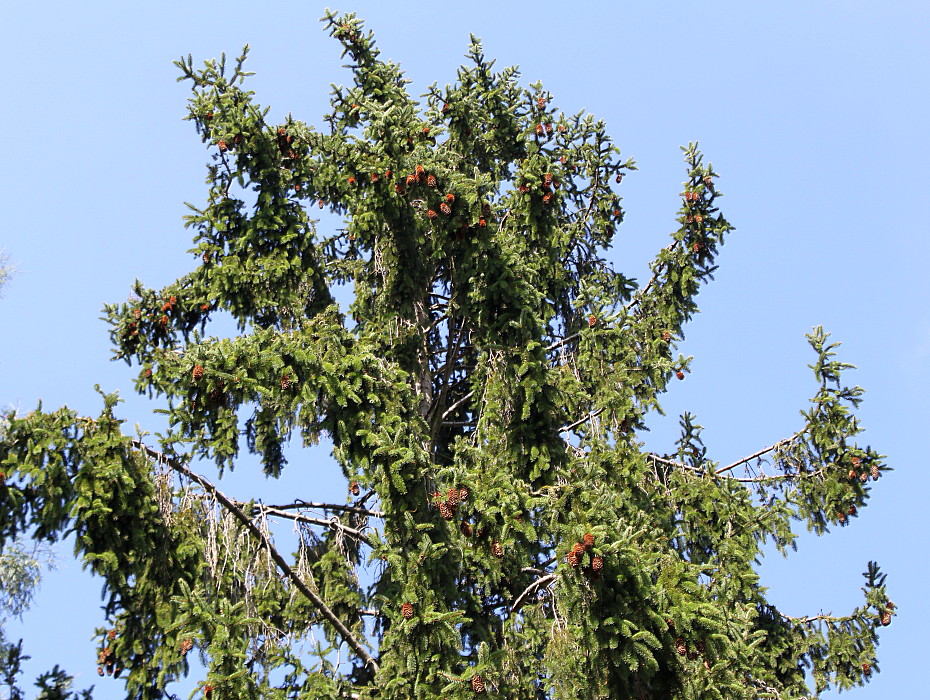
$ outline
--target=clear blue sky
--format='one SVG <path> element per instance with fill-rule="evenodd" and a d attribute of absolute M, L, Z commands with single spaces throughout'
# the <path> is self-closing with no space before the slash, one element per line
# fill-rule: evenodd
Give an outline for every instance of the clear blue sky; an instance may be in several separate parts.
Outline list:
<path fill-rule="evenodd" d="M 697 139 L 721 175 L 724 213 L 737 229 L 723 250 L 717 280 L 699 298 L 703 312 L 689 328 L 684 351 L 695 355 L 694 372 L 665 401 L 670 415 L 646 437 L 651 448 L 667 452 L 677 434 L 677 413 L 697 412 L 712 457 L 726 463 L 794 432 L 814 385 L 804 333 L 820 322 L 843 344 L 841 358 L 859 365 L 851 380 L 868 389 L 861 414 L 870 442 L 896 470 L 877 483 L 872 503 L 851 525 L 823 538 L 804 537 L 795 556 L 767 560 L 762 573 L 774 599 L 788 614 L 842 613 L 860 602 L 861 573 L 871 558 L 881 563 L 901 615 L 882 634 L 879 674 L 853 697 L 923 697 L 927 608 L 926 510 L 930 485 L 922 437 L 928 421 L 930 343 L 927 155 L 930 4 L 910 0 L 786 2 L 459 2 L 455 3 L 358 2 L 338 8 L 357 11 L 375 32 L 384 55 L 403 64 L 418 94 L 431 82 L 451 82 L 473 32 L 500 66 L 518 64 L 527 83 L 540 79 L 566 112 L 586 109 L 605 120 L 624 154 L 635 157 L 641 169 L 623 182 L 626 216 L 614 255 L 619 269 L 639 277 L 672 228 L 684 171 L 678 146 Z M 126 395 L 125 417 L 152 427 L 147 401 L 133 395 L 129 368 L 109 361 L 107 329 L 98 317 L 103 303 L 124 300 L 135 277 L 157 288 L 189 270 L 190 235 L 181 225 L 185 201 L 203 203 L 206 152 L 190 123 L 181 121 L 189 88 L 177 82 L 172 60 L 192 52 L 196 62 L 252 44 L 252 88 L 275 120 L 288 114 L 320 126 L 330 83 L 348 82 L 337 47 L 317 22 L 325 6 L 311 2 L 122 2 L 8 3 L 0 29 L 6 60 L 0 126 L 3 137 L 0 244 L 19 268 L 0 302 L 0 406 L 30 410 L 41 399 L 48 409 L 65 403 L 87 414 L 99 410 L 94 383 Z M 58 662 L 79 676 L 78 687 L 97 682 L 96 698 L 121 698 L 120 683 L 97 678 L 90 636 L 101 620 L 98 582 L 85 577 L 64 546 L 58 572 L 46 576 L 37 604 L 9 633 L 24 636 L 33 659 L 26 678 Z M 292 468 L 309 498 L 345 497 L 324 456 L 315 453 Z M 240 498 L 283 489 L 241 469 L 222 486 Z"/>

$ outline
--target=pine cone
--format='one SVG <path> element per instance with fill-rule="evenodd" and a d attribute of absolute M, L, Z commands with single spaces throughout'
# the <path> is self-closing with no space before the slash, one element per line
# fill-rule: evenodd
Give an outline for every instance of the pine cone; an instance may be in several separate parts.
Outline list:
<path fill-rule="evenodd" d="M 437 180 L 435 176 L 430 174 L 427 178 L 427 186 L 433 188 L 434 188 L 438 185 Z"/>
<path fill-rule="evenodd" d="M 871 665 L 867 662 L 862 664 L 862 667 L 863 673 L 866 677 L 870 677 L 871 675 Z"/>
<path fill-rule="evenodd" d="M 453 487 L 448 489 L 446 495 L 448 503 L 450 507 L 455 508 L 459 505 L 460 494 L 459 489 Z"/>
<path fill-rule="evenodd" d="M 851 462 L 854 467 L 858 467 L 860 465 L 861 461 L 860 457 L 856 456 L 851 457 Z"/>
<path fill-rule="evenodd" d="M 454 512 L 447 501 L 443 501 L 438 504 L 439 511 L 442 518 L 447 521 L 451 521 L 454 517 Z"/>
<path fill-rule="evenodd" d="M 414 614 L 413 606 L 411 603 L 407 602 L 401 606 L 401 614 L 404 619 L 408 620 L 412 618 Z"/>
<path fill-rule="evenodd" d="M 460 527 L 461 532 L 464 537 L 469 538 L 473 536 L 473 530 L 471 524 L 466 521 L 462 521 Z"/>
<path fill-rule="evenodd" d="M 483 679 L 480 674 L 476 674 L 471 678 L 471 683 L 472 689 L 475 694 L 479 694 L 483 693 L 485 689 L 485 685 Z"/>
<path fill-rule="evenodd" d="M 865 483 L 867 482 L 869 477 L 869 473 L 868 472 L 864 472 L 859 475 L 859 479 L 861 483 Z"/>
<path fill-rule="evenodd" d="M 352 480 L 350 483 L 349 488 L 350 491 L 353 496 L 358 496 L 360 493 L 360 486 L 356 480 Z"/>
<path fill-rule="evenodd" d="M 193 643 L 191 639 L 184 639 L 180 645 L 180 650 L 182 655 L 186 655 L 190 651 L 193 646 Z"/>
<path fill-rule="evenodd" d="M 504 557 L 504 551 L 503 547 L 500 542 L 495 540 L 491 546 L 491 551 L 494 556 L 500 559 Z"/>
<path fill-rule="evenodd" d="M 599 555 L 595 555 L 592 560 L 591 567 L 594 572 L 600 572 L 603 568 L 603 558 Z"/>
<path fill-rule="evenodd" d="M 470 490 L 468 486 L 463 486 L 459 488 L 459 501 L 463 501 L 467 500 L 470 494 Z"/>
<path fill-rule="evenodd" d="M 199 381 L 203 377 L 205 372 L 204 367 L 200 365 L 196 365 L 192 371 L 192 377 L 194 381 Z"/>
<path fill-rule="evenodd" d="M 892 614 L 891 610 L 887 609 L 881 614 L 880 621 L 882 626 L 886 626 L 890 625 L 892 618 Z"/>
<path fill-rule="evenodd" d="M 696 651 L 700 656 L 704 656 L 706 649 L 706 644 L 704 640 L 699 640 L 695 645 Z"/>
<path fill-rule="evenodd" d="M 288 390 L 292 386 L 293 382 L 289 375 L 285 373 L 282 376 L 280 380 L 280 385 L 282 390 Z"/>
<path fill-rule="evenodd" d="M 576 568 L 579 564 L 579 557 L 577 553 L 573 550 L 568 553 L 566 557 L 567 561 L 572 568 Z"/>
<path fill-rule="evenodd" d="M 880 475 L 880 470 L 877 464 L 873 464 L 870 468 L 870 474 L 873 480 L 877 480 Z"/>
<path fill-rule="evenodd" d="M 595 543 L 595 539 L 594 535 L 590 533 L 585 533 L 583 540 L 584 547 L 588 549 L 593 547 Z"/>
<path fill-rule="evenodd" d="M 683 638 L 679 636 L 675 641 L 675 649 L 678 654 L 683 656 L 687 654 L 687 646 Z"/>

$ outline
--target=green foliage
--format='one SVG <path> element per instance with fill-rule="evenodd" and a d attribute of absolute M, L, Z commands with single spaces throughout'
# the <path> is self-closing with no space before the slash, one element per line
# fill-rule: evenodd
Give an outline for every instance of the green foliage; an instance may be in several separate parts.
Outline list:
<path fill-rule="evenodd" d="M 675 351 L 731 227 L 718 208 L 717 174 L 693 143 L 683 149 L 687 172 L 676 231 L 654 259 L 645 285 L 614 270 L 607 257 L 624 214 L 615 188 L 632 169 L 594 116 L 561 112 L 540 83 L 522 88 L 516 68 L 496 71 L 474 38 L 454 85 L 431 86 L 421 105 L 408 95 L 400 68 L 383 60 L 357 17 L 327 13 L 323 22 L 350 62 L 352 86 L 334 86 L 325 132 L 292 118 L 274 125 L 246 87 L 245 51 L 229 72 L 224 58 L 196 68 L 190 56 L 177 64 L 192 89 L 189 116 L 211 153 L 206 204 L 191 207 L 195 263 L 191 272 L 159 291 L 137 282 L 129 302 L 105 306 L 116 357 L 139 369 L 135 389 L 161 401 L 170 426 L 157 447 L 123 433 L 112 394 L 96 420 L 65 410 L 12 415 L 0 449 L 0 541 L 25 533 L 50 542 L 74 531 L 77 555 L 104 581 L 106 626 L 100 630 L 100 668 L 125 678 L 128 698 L 161 698 L 197 654 L 206 669 L 195 693 L 213 698 L 432 697 L 705 698 L 809 697 L 808 672 L 819 690 L 860 686 L 875 670 L 876 631 L 895 614 L 877 565 L 868 564 L 864 604 L 846 616 L 788 617 L 769 602 L 756 570 L 767 541 L 786 554 L 795 545 L 794 520 L 819 534 L 849 523 L 867 505 L 872 483 L 887 470 L 880 454 L 855 442 L 862 389 L 848 387 L 826 332 L 811 333 L 817 390 L 798 432 L 734 464 L 721 466 L 709 457 L 696 417 L 686 413 L 674 455 L 647 453 L 637 438 L 673 377 L 685 379 L 690 360 Z M 294 502 L 274 506 L 232 499 L 191 468 L 211 459 L 222 472 L 242 464 L 242 450 L 254 455 L 268 477 L 295 480 Z M 350 487 L 347 503 L 315 503 L 306 477 L 287 464 L 286 447 L 296 431 L 305 447 L 327 437 Z M 321 236 L 309 215 L 317 205 L 345 218 L 345 227 Z M 234 338 L 207 337 L 206 330 L 224 311 L 238 323 Z M 332 287 L 349 284 L 355 293 L 347 316 L 333 300 Z M 284 520 L 297 531 L 293 556 L 280 553 Z"/>

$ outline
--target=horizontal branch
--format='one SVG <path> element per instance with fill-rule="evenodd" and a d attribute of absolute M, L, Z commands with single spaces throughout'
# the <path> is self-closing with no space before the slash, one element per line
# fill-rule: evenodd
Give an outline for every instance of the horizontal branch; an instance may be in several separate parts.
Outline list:
<path fill-rule="evenodd" d="M 187 468 L 180 461 L 154 449 L 135 439 L 131 439 L 130 444 L 154 459 L 165 464 L 198 484 L 213 495 L 249 532 L 264 547 L 280 569 L 291 581 L 294 585 L 317 609 L 323 617 L 329 621 L 344 640 L 359 656 L 363 661 L 377 673 L 379 666 L 375 660 L 354 636 L 351 632 L 316 593 L 310 589 L 289 565 L 273 545 L 270 540 L 235 503 L 213 485 L 209 480 Z"/>
<path fill-rule="evenodd" d="M 320 510 L 328 510 L 340 512 L 349 512 L 369 517 L 383 518 L 384 514 L 382 512 L 349 505 L 314 502 L 296 501 L 297 502 L 280 505 L 271 505 L 253 504 L 253 513 L 262 508 L 269 508 L 277 510 L 311 509 Z M 248 504 L 244 502 L 237 502 L 237 505 L 243 506 Z"/>
<path fill-rule="evenodd" d="M 336 516 L 330 519 L 320 518 L 279 510 L 269 506 L 259 506 L 260 513 L 273 515 L 295 521 L 325 526 L 343 531 L 362 541 L 367 545 L 372 546 L 370 540 L 360 531 L 356 529 L 342 524 Z"/>
<path fill-rule="evenodd" d="M 658 455 L 654 453 L 648 453 L 647 456 L 652 458 L 654 462 L 658 462 L 670 466 L 700 473 L 704 473 L 704 470 L 698 467 L 669 459 Z"/>

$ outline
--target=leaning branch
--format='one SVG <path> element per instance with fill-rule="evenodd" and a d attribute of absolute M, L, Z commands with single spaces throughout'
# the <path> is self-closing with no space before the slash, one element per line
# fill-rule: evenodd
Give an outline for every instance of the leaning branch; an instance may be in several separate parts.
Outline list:
<path fill-rule="evenodd" d="M 561 427 L 558 432 L 561 433 L 568 432 L 588 421 L 596 417 L 605 411 L 607 407 L 602 407 L 590 413 L 574 422 Z"/>
<path fill-rule="evenodd" d="M 776 443 L 768 447 L 762 449 L 746 457 L 740 459 L 726 466 L 719 469 L 714 473 L 718 475 L 729 471 L 744 464 L 760 457 L 768 453 L 793 442 L 801 434 L 800 432 L 788 438 L 783 439 Z"/>
<path fill-rule="evenodd" d="M 542 586 L 557 578 L 557 574 L 553 572 L 536 580 L 527 587 L 513 603 L 510 610 L 511 614 L 516 613 L 522 606 L 530 595 Z"/>
<path fill-rule="evenodd" d="M 174 470 L 199 484 L 216 498 L 266 549 L 279 568 L 292 582 L 295 586 L 317 609 L 324 618 L 328 620 L 351 648 L 358 654 L 361 659 L 377 673 L 379 667 L 376 661 L 318 595 L 307 586 L 276 549 L 268 538 L 236 504 L 215 487 L 210 481 L 189 469 L 178 460 L 154 449 L 135 439 L 131 439 L 130 444 L 150 457 L 166 464 Z"/>

